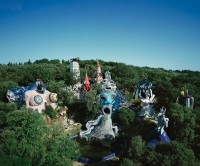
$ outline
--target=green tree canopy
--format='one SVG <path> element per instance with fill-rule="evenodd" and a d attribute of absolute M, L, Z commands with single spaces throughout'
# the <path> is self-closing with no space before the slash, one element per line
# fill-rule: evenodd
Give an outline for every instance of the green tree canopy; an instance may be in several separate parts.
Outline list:
<path fill-rule="evenodd" d="M 12 81 L 3 81 L 1 82 L 0 83 L 0 101 L 6 102 L 9 100 L 6 98 L 6 94 L 8 90 L 12 88 L 16 88 L 19 87 L 17 83 Z"/>
<path fill-rule="evenodd" d="M 128 157 L 133 159 L 137 160 L 141 159 L 141 157 L 145 152 L 145 143 L 141 137 L 142 136 L 134 136 L 136 137 L 132 137 L 132 138 L 129 145 L 128 152 Z"/>
<path fill-rule="evenodd" d="M 48 165 L 55 165 L 56 162 L 59 165 L 66 165 L 71 164 L 73 160 L 79 156 L 79 149 L 78 144 L 73 141 L 66 138 L 64 134 L 64 130 L 53 130 L 53 126 L 49 128 L 46 124 L 42 115 L 32 110 L 21 108 L 21 110 L 11 112 L 7 114 L 6 120 L 7 126 L 1 131 L 0 136 L 1 145 L 0 146 L 0 154 L 8 155 L 14 155 L 25 159 L 32 165 L 46 165 L 48 162 Z M 54 156 L 54 160 L 52 160 Z"/>
<path fill-rule="evenodd" d="M 136 116 L 135 112 L 133 110 L 125 109 L 127 108 L 122 108 L 118 110 L 113 114 L 113 122 L 116 123 L 117 123 L 117 125 L 122 127 L 124 129 L 130 128 L 134 121 Z"/>
<path fill-rule="evenodd" d="M 196 121 L 196 117 L 194 113 L 191 108 L 187 108 L 177 103 L 170 105 L 170 109 L 167 113 L 167 117 L 169 117 L 170 121 L 169 120 L 169 125 L 168 129 L 170 138 L 173 139 L 179 140 L 181 142 L 187 143 L 189 144 L 194 140 L 195 134 Z"/>

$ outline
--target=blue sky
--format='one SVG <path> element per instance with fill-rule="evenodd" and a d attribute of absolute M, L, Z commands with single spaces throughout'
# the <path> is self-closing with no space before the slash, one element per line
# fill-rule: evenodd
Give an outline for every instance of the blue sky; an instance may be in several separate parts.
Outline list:
<path fill-rule="evenodd" d="M 74 57 L 79 57 L 83 60 L 96 59 L 101 59 L 107 61 L 121 62 L 137 66 L 147 66 L 156 68 L 159 67 L 166 69 L 179 70 L 189 70 L 200 71 L 200 4 L 199 0 L 0 0 L 0 63 L 17 62 L 27 62 L 30 58 L 32 62 L 43 58 L 53 59 L 68 60 Z"/>

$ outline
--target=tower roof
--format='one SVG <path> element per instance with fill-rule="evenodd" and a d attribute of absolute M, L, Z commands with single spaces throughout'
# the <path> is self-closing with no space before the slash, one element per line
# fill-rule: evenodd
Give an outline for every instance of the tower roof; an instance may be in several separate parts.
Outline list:
<path fill-rule="evenodd" d="M 88 77 L 87 72 L 84 77 L 84 80 L 83 89 L 89 91 L 91 87 L 90 86 L 89 78 Z"/>

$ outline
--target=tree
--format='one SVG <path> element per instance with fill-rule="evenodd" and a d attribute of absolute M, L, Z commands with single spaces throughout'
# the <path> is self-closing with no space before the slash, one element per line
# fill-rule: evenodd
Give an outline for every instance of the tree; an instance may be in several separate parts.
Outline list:
<path fill-rule="evenodd" d="M 169 117 L 169 126 L 168 130 L 169 136 L 171 139 L 175 139 L 181 142 L 188 144 L 192 143 L 192 142 L 194 139 L 195 135 L 195 131 L 196 117 L 195 115 L 190 108 L 187 108 L 177 103 L 169 105 L 171 106 L 168 112 L 165 113 L 167 113 L 167 117 Z"/>
<path fill-rule="evenodd" d="M 79 82 L 80 82 L 80 79 L 75 79 L 73 75 L 73 73 L 69 72 L 65 75 L 68 76 L 66 78 L 66 82 L 65 82 L 67 86 L 74 85 Z"/>
<path fill-rule="evenodd" d="M 196 116 L 196 122 L 195 131 L 195 135 L 196 135 L 192 145 L 193 150 L 195 153 L 197 158 L 200 160 L 200 155 L 199 151 L 200 147 L 200 108 L 198 107 L 197 106 L 194 110 L 193 109 L 194 113 Z"/>
<path fill-rule="evenodd" d="M 2 143 L 0 146 L 0 152 L 6 155 L 16 155 L 20 157 L 25 158 L 31 163 L 34 165 L 38 165 L 44 162 L 45 158 L 45 147 L 43 141 L 44 138 L 46 133 L 47 128 L 41 115 L 38 113 L 32 110 L 27 110 L 23 108 L 19 111 L 15 111 L 8 113 L 7 118 L 7 125 L 1 133 L 1 135 L 0 139 Z"/>
<path fill-rule="evenodd" d="M 0 102 L 0 128 L 4 128 L 7 124 L 6 123 L 6 117 L 8 113 L 13 111 L 17 110 L 17 105 L 12 103 L 6 103 Z"/>
<path fill-rule="evenodd" d="M 153 93 L 155 94 L 157 102 L 155 106 L 158 111 L 162 106 L 163 106 L 168 109 L 170 108 L 170 103 L 174 102 L 176 99 L 176 90 L 174 89 L 172 84 L 171 83 L 169 78 L 163 78 L 164 76 L 160 77 L 159 78 L 159 79 L 155 81 L 155 85 L 153 89 Z"/>
<path fill-rule="evenodd" d="M 181 143 L 175 141 L 170 144 L 169 144 L 171 152 L 173 153 L 169 154 L 168 154 L 172 161 L 172 165 L 199 165 L 196 163 L 199 163 L 196 159 L 194 154 L 192 150 L 192 149 L 189 148 L 185 145 Z M 172 158 L 171 154 L 175 154 L 174 155 Z"/>
<path fill-rule="evenodd" d="M 6 121 L 7 125 L 4 129 L 0 131 L 0 139 L 1 143 L 0 146 L 0 154 L 7 156 L 13 155 L 26 160 L 32 165 L 71 165 L 74 159 L 76 159 L 79 155 L 79 147 L 77 143 L 72 140 L 69 140 L 64 134 L 64 130 L 60 127 L 51 126 L 47 127 L 47 126 L 42 115 L 37 112 L 25 108 L 21 108 L 20 110 L 8 113 Z"/>
<path fill-rule="evenodd" d="M 17 110 L 17 105 L 14 103 L 8 103 L 0 102 L 0 111 L 7 113 L 6 114 L 13 111 Z"/>
<path fill-rule="evenodd" d="M 77 159 L 80 155 L 79 149 L 79 145 L 74 141 L 66 137 L 63 132 L 63 128 L 59 127 L 61 126 L 57 126 L 53 125 L 55 126 L 51 126 L 51 130 L 49 130 L 49 136 L 50 136 L 45 142 L 46 148 L 47 146 L 47 154 L 46 159 L 44 165 L 57 165 L 61 166 L 72 165 L 72 161 Z"/>
<path fill-rule="evenodd" d="M 56 119 L 56 116 L 57 114 L 54 110 L 51 105 L 48 105 L 46 108 L 45 113 L 52 119 Z"/>
<path fill-rule="evenodd" d="M 130 127 L 131 127 L 131 126 L 133 123 L 135 119 L 135 115 L 136 116 L 134 111 L 133 110 L 125 109 L 127 108 L 122 108 L 118 110 L 113 114 L 113 122 L 118 124 L 118 126 L 120 126 L 124 129 L 126 129 Z"/>
<path fill-rule="evenodd" d="M 98 93 L 96 94 L 100 94 L 101 90 L 101 84 L 95 83 L 92 85 L 92 90 L 94 90 Z"/>
<path fill-rule="evenodd" d="M 160 164 L 168 166 L 173 165 L 198 165 L 200 164 L 198 160 L 196 159 L 192 149 L 188 148 L 185 144 L 174 141 L 171 142 L 167 144 L 161 144 L 156 146 L 156 149 L 151 149 L 146 151 L 144 163 L 144 165 L 160 165 Z"/>
<path fill-rule="evenodd" d="M 136 163 L 134 161 L 127 158 L 123 158 L 120 163 L 120 166 L 139 166 L 142 164 Z"/>
<path fill-rule="evenodd" d="M 50 60 L 49 63 L 56 64 L 60 64 L 60 60 L 58 59 L 52 59 L 54 60 Z"/>
<path fill-rule="evenodd" d="M 139 160 L 141 157 L 145 152 L 145 143 L 141 137 L 142 136 L 134 136 L 136 137 L 132 137 L 132 138 L 129 145 L 128 150 L 128 157 L 136 160 Z"/>
<path fill-rule="evenodd" d="M 24 63 L 24 65 L 28 65 L 32 64 L 32 63 L 30 59 L 28 61 Z"/>
<path fill-rule="evenodd" d="M 49 60 L 45 58 L 39 60 L 37 60 L 33 63 L 38 64 L 49 63 Z"/>
<path fill-rule="evenodd" d="M 17 83 L 12 81 L 3 81 L 2 83 L 1 81 L 0 88 L 0 101 L 6 102 L 9 100 L 6 98 L 6 94 L 8 90 L 12 88 L 16 88 L 19 87 Z"/>
<path fill-rule="evenodd" d="M 56 68 L 55 70 L 56 66 L 55 65 L 49 64 L 43 63 L 45 64 L 35 64 L 27 66 L 29 68 L 26 70 L 30 71 L 26 73 L 26 76 L 29 75 L 33 76 L 31 77 L 34 78 L 34 81 L 39 78 L 40 80 L 41 78 L 43 82 L 46 83 L 50 80 L 54 80 L 54 79 L 56 75 Z M 28 83 L 30 83 L 34 82 L 32 81 L 30 82 Z M 23 78 L 26 79 L 26 78 L 27 77 Z M 33 69 L 34 67 L 34 71 Z"/>
<path fill-rule="evenodd" d="M 15 166 L 13 165 L 20 166 L 31 166 L 30 162 L 23 158 L 19 157 L 15 155 L 7 155 L 1 154 L 0 157 L 0 161 L 1 165 L 8 166 Z"/>
<path fill-rule="evenodd" d="M 68 95 L 70 94 L 64 89 L 65 87 L 64 81 L 53 81 L 55 80 L 51 81 L 51 79 L 48 83 L 47 81 L 46 87 L 49 91 L 53 93 L 57 93 L 59 101 L 61 102 L 65 102 L 69 97 Z M 64 103 L 67 104 L 69 103 Z"/>
<path fill-rule="evenodd" d="M 94 90 L 90 90 L 92 91 L 85 91 L 85 97 L 84 101 L 80 102 L 75 102 L 73 103 L 69 106 L 72 111 L 73 115 L 74 115 L 74 119 L 78 122 L 85 124 L 87 121 L 95 119 L 98 111 L 99 111 L 96 105 L 97 101 L 96 96 L 96 91 Z"/>

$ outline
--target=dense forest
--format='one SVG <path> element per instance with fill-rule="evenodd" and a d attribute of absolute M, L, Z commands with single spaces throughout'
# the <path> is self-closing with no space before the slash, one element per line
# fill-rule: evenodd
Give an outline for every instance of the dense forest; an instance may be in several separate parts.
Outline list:
<path fill-rule="evenodd" d="M 123 108 L 115 112 L 113 120 L 119 126 L 121 130 L 118 138 L 124 140 L 125 144 L 118 154 L 119 160 L 96 163 L 90 165 L 119 165 L 123 166 L 146 165 L 200 165 L 200 155 L 199 151 L 200 147 L 200 72 L 187 70 L 167 70 L 160 68 L 139 67 L 115 62 L 107 62 L 99 60 L 103 75 L 106 71 L 110 71 L 112 78 L 116 83 L 118 88 L 123 90 L 129 102 L 133 104 L 133 110 Z M 24 63 L 14 64 L 10 63 L 6 65 L 0 64 L 0 161 L 1 165 L 71 165 L 81 154 L 79 150 L 80 146 L 75 140 L 68 139 L 62 128 L 54 124 L 47 124 L 44 119 L 43 115 L 24 107 L 19 107 L 15 104 L 9 103 L 6 97 L 6 93 L 8 89 L 30 85 L 39 77 L 45 84 L 47 89 L 58 94 L 59 101 L 59 105 L 68 107 L 73 118 L 77 122 L 84 124 L 89 120 L 94 119 L 98 110 L 98 105 L 95 97 L 99 92 L 99 86 L 92 83 L 92 91 L 87 92 L 85 101 L 80 103 L 76 99 L 70 92 L 63 90 L 67 85 L 72 85 L 74 81 L 70 72 L 70 62 L 64 60 L 60 61 L 56 59 L 55 60 L 41 59 L 34 62 L 29 61 Z M 147 148 L 146 144 L 148 124 L 144 124 L 142 128 L 138 127 L 138 121 L 137 112 L 140 108 L 138 104 L 134 99 L 138 81 L 143 79 L 144 75 L 147 75 L 149 80 L 153 83 L 152 90 L 156 97 L 154 108 L 156 112 L 163 106 L 167 109 L 166 115 L 169 119 L 169 126 L 165 129 L 171 141 L 166 144 L 160 144 L 153 148 Z M 186 85 L 190 93 L 194 98 L 194 108 L 187 108 L 183 105 L 175 102 L 180 93 L 180 89 Z M 96 60 L 79 60 L 81 74 L 80 79 L 81 83 L 86 72 L 91 79 L 96 69 Z"/>

